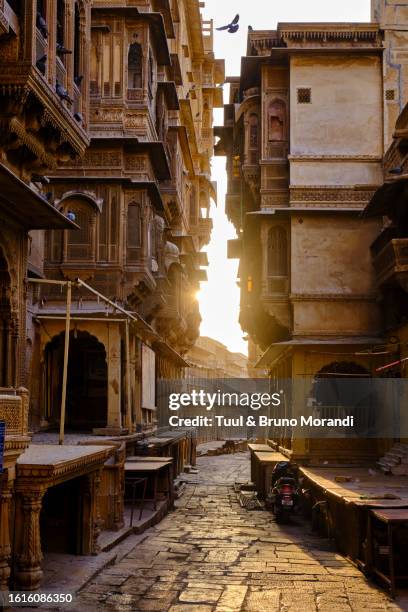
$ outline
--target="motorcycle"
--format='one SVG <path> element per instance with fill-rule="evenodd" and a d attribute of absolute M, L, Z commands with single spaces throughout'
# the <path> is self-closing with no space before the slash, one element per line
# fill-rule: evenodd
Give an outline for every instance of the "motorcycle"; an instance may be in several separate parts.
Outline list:
<path fill-rule="evenodd" d="M 299 505 L 300 495 L 295 466 L 289 462 L 278 462 L 274 468 L 272 474 L 271 493 L 270 491 L 269 500 L 277 521 L 286 522 L 297 510 Z"/>

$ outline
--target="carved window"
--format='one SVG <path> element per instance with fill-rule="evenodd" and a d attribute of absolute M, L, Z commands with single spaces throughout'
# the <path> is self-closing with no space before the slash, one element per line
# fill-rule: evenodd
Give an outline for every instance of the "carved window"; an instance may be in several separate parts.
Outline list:
<path fill-rule="evenodd" d="M 259 125 L 258 114 L 252 113 L 249 118 L 249 155 L 249 164 L 255 164 L 258 162 L 259 154 Z"/>
<path fill-rule="evenodd" d="M 50 239 L 50 258 L 52 262 L 61 262 L 63 258 L 63 244 L 64 230 L 55 230 L 51 232 Z"/>
<path fill-rule="evenodd" d="M 139 203 L 132 202 L 128 205 L 127 226 L 127 261 L 130 263 L 134 263 L 140 260 L 140 249 L 142 245 L 142 231 L 141 208 Z"/>
<path fill-rule="evenodd" d="M 287 277 L 288 273 L 288 259 L 287 236 L 286 229 L 280 226 L 277 226 L 270 229 L 268 234 L 267 251 L 267 263 L 268 277 Z"/>
<path fill-rule="evenodd" d="M 67 230 L 67 261 L 88 261 L 93 259 L 93 232 L 95 213 L 91 205 L 87 202 L 79 202 L 71 205 L 68 209 L 75 213 L 76 222 L 79 226 L 80 230 Z"/>
<path fill-rule="evenodd" d="M 143 70 L 143 55 L 142 48 L 140 44 L 135 42 L 129 46 L 128 59 L 128 89 L 137 89 L 142 88 L 143 84 L 142 80 Z"/>
<path fill-rule="evenodd" d="M 386 101 L 394 101 L 395 99 L 395 90 L 393 89 L 387 89 L 385 93 L 385 97 Z"/>
<path fill-rule="evenodd" d="M 150 100 L 152 100 L 153 96 L 153 92 L 154 72 L 154 66 L 153 57 L 151 49 L 149 49 L 148 64 L 148 92 Z"/>
<path fill-rule="evenodd" d="M 197 222 L 198 210 L 197 203 L 196 190 L 194 186 L 192 186 L 190 194 L 189 215 L 190 224 L 194 226 Z"/>
<path fill-rule="evenodd" d="M 80 73 L 81 67 L 81 44 L 80 21 L 80 13 L 78 4 L 76 1 L 74 12 L 74 59 L 74 79 L 77 79 L 82 74 Z"/>
<path fill-rule="evenodd" d="M 311 102 L 311 89 L 309 88 L 298 88 L 297 91 L 297 100 L 298 104 L 310 104 Z"/>
<path fill-rule="evenodd" d="M 117 261 L 118 253 L 118 234 L 119 212 L 118 200 L 115 194 L 105 200 L 101 214 L 99 217 L 98 238 L 98 261 L 111 262 Z"/>
<path fill-rule="evenodd" d="M 92 32 L 91 59 L 90 64 L 91 84 L 91 95 L 96 95 L 110 98 L 122 96 L 122 67 L 123 63 L 122 50 L 122 44 L 123 32 L 115 25 L 114 32 Z"/>
<path fill-rule="evenodd" d="M 65 0 L 57 0 L 57 23 L 56 34 L 57 44 L 64 46 L 65 38 Z"/>
<path fill-rule="evenodd" d="M 268 141 L 282 141 L 286 140 L 286 106 L 284 101 L 278 99 L 273 101 L 272 101 L 268 108 Z"/>

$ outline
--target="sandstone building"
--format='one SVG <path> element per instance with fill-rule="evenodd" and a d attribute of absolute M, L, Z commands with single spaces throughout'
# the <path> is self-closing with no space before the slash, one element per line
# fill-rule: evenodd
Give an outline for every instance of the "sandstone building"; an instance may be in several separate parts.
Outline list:
<path fill-rule="evenodd" d="M 180 374 L 187 363 L 183 356 L 198 337 L 200 318 L 196 296 L 200 281 L 205 279 L 206 254 L 201 249 L 209 240 L 212 224 L 209 214 L 210 199 L 217 196 L 210 174 L 213 108 L 222 105 L 223 62 L 213 58 L 212 22 L 203 22 L 198 0 L 144 1 L 59 0 L 5 1 L 0 3 L 1 186 L 0 209 L 0 416 L 6 423 L 6 453 L 1 496 L 0 537 L 0 588 L 6 589 L 11 570 L 15 587 L 25 590 L 37 588 L 41 582 L 43 553 L 51 548 L 82 554 L 97 554 L 100 528 L 119 529 L 123 524 L 123 465 L 128 446 L 156 428 L 156 380 L 161 377 Z M 66 429 L 95 434 L 81 445 L 32 445 L 25 453 L 32 432 L 61 426 L 61 405 L 66 404 Z"/>
<path fill-rule="evenodd" d="M 268 369 L 273 380 L 311 381 L 316 376 L 369 377 L 384 357 L 373 355 L 375 348 L 384 341 L 377 285 L 369 248 L 380 230 L 381 220 L 374 217 L 361 218 L 361 213 L 382 181 L 382 158 L 391 140 L 396 119 L 406 99 L 405 87 L 407 70 L 405 55 L 408 2 L 372 2 L 372 21 L 368 23 L 279 23 L 276 30 L 249 31 L 246 55 L 242 59 L 240 76 L 230 78 L 230 99 L 224 110 L 224 126 L 215 132 L 221 137 L 215 152 L 227 156 L 228 186 L 226 209 L 237 230 L 237 239 L 229 243 L 229 255 L 240 259 L 239 275 L 241 290 L 241 326 L 262 353 L 256 366 Z M 302 461 L 348 457 L 351 451 L 361 459 L 376 456 L 377 450 L 374 442 L 341 440 L 302 440 L 289 428 L 285 431 L 272 431 L 271 436 L 284 452 Z M 309 390 L 298 385 L 282 416 L 295 416 L 303 411 Z"/>

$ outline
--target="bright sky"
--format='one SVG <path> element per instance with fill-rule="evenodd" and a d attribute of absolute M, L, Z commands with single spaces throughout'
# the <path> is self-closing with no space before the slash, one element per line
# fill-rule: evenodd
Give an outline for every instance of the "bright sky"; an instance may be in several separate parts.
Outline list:
<path fill-rule="evenodd" d="M 218 27 L 230 22 L 236 13 L 240 13 L 240 29 L 235 35 L 224 32 L 215 32 L 215 54 L 217 58 L 226 58 L 226 76 L 239 75 L 241 57 L 246 51 L 247 29 L 249 24 L 255 29 L 275 29 L 277 22 L 338 21 L 349 22 L 370 21 L 370 0 L 206 0 L 203 14 L 205 19 L 214 19 L 214 26 Z M 212 167 L 212 178 L 218 182 L 218 208 L 213 207 L 212 214 L 214 225 L 210 244 L 206 248 L 209 257 L 208 282 L 202 283 L 199 297 L 202 319 L 201 334 L 214 338 L 225 344 L 230 350 L 247 353 L 247 344 L 243 339 L 243 334 L 238 322 L 239 310 L 239 289 L 236 284 L 238 260 L 227 260 L 227 240 L 235 237 L 235 230 L 226 217 L 224 211 L 226 185 L 225 158 L 213 158 Z M 222 125 L 222 111 L 216 110 L 214 125 Z"/>

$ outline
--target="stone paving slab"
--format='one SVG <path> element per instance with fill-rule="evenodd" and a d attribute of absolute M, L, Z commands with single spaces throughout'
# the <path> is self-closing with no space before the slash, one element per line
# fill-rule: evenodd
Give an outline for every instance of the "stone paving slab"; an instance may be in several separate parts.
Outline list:
<path fill-rule="evenodd" d="M 176 510 L 145 534 L 145 539 L 139 543 L 112 567 L 106 569 L 83 589 L 78 600 L 78 610 L 96 611 L 115 610 L 178 612 L 361 612 L 408 610 L 407 600 L 402 598 L 392 601 L 386 593 L 370 582 L 345 559 L 334 551 L 328 541 L 312 535 L 309 526 L 298 519 L 290 525 L 277 525 L 272 514 L 266 511 L 248 511 L 241 508 L 232 487 L 234 480 L 249 480 L 249 456 L 241 454 L 198 458 L 199 474 L 194 475 L 196 483 L 188 482 L 185 495 L 176 504 Z"/>

